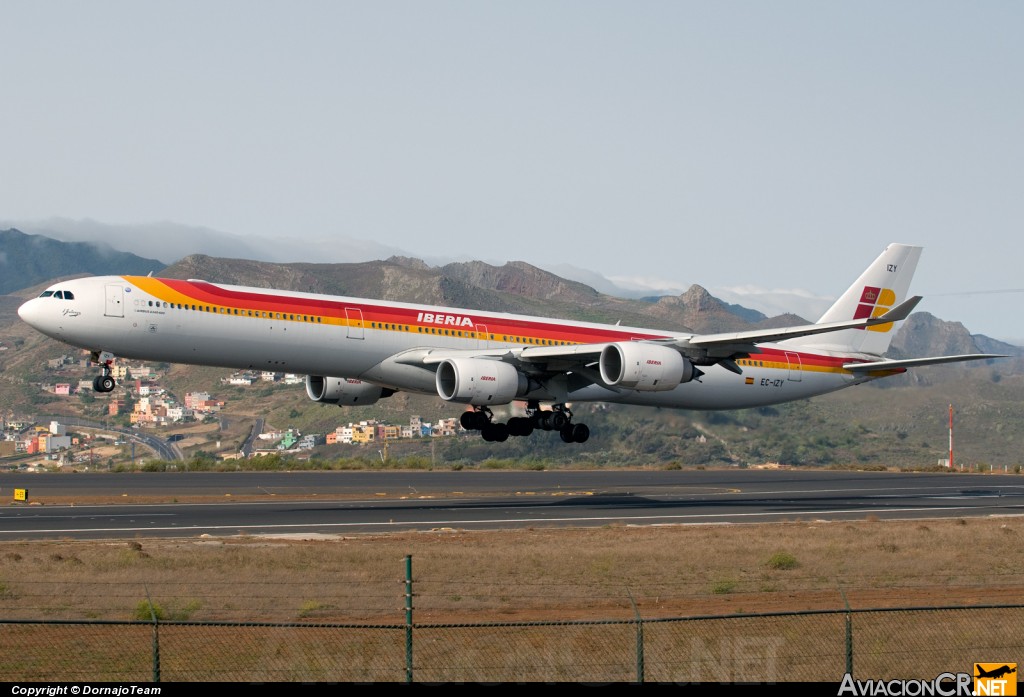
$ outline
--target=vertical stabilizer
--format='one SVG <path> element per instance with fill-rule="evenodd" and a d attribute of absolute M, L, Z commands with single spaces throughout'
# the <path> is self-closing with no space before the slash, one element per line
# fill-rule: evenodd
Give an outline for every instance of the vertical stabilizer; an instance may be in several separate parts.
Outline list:
<path fill-rule="evenodd" d="M 922 251 L 922 247 L 894 243 L 889 245 L 842 296 L 827 310 L 817 323 L 825 323 L 879 316 L 908 298 L 910 283 Z M 851 329 L 793 339 L 782 342 L 787 345 L 853 353 L 861 353 L 881 356 L 887 351 L 897 328 L 892 322 L 863 329 Z"/>

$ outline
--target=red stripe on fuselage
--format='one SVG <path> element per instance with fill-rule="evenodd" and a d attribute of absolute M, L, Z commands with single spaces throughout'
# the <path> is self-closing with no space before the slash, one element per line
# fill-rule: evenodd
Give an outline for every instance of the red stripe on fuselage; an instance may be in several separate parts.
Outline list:
<path fill-rule="evenodd" d="M 493 335 L 496 342 L 522 343 L 520 339 L 538 339 L 575 343 L 597 343 L 638 339 L 663 338 L 670 335 L 632 332 L 599 327 L 582 327 L 551 322 L 475 314 L 462 309 L 426 306 L 408 307 L 395 307 L 376 305 L 361 299 L 351 301 L 303 297 L 281 296 L 255 291 L 240 291 L 226 288 L 204 281 L 191 281 L 172 279 L 155 279 L 175 292 L 199 302 L 248 310 L 345 318 L 347 309 L 362 311 L 364 324 L 368 322 L 388 323 L 430 328 L 477 331 L 477 325 L 486 325 L 488 335 Z M 473 323 L 473 327 L 452 323 L 419 321 L 417 317 L 422 312 L 432 313 L 436 316 L 468 317 Z"/>

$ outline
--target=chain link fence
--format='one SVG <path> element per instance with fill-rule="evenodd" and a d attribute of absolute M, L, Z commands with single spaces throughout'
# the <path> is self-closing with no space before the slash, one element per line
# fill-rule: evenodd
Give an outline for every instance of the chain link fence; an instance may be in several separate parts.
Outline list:
<path fill-rule="evenodd" d="M 602 683 L 645 682 L 688 684 L 718 683 L 839 682 L 847 671 L 859 680 L 932 679 L 943 673 L 971 673 L 975 662 L 1013 662 L 1024 650 L 1024 604 L 995 606 L 815 611 L 791 613 L 594 621 L 445 624 L 340 624 L 144 621 L 0 621 L 0 681 L 207 682 L 326 682 L 371 683 L 547 682 Z"/>

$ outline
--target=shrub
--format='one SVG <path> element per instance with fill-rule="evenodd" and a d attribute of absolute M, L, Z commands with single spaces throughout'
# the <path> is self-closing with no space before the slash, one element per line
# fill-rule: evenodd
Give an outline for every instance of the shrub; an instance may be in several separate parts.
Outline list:
<path fill-rule="evenodd" d="M 727 594 L 732 593 L 736 586 L 736 582 L 732 580 L 718 580 L 712 586 L 712 593 L 717 594 Z"/>
<path fill-rule="evenodd" d="M 202 603 L 198 599 L 193 599 L 187 603 L 181 608 L 172 613 L 171 618 L 176 621 L 187 621 L 191 619 L 193 614 L 202 607 Z"/>
<path fill-rule="evenodd" d="M 301 618 L 307 618 L 313 615 L 317 612 L 323 609 L 323 605 L 318 601 L 314 600 L 305 600 L 300 606 L 298 610 L 298 616 Z"/>
<path fill-rule="evenodd" d="M 164 610 L 160 605 L 152 603 L 149 600 L 141 601 L 137 604 L 133 614 L 133 619 L 144 621 L 152 621 L 154 617 L 158 620 L 164 620 L 166 615 Z"/>
<path fill-rule="evenodd" d="M 771 555 L 766 563 L 769 568 L 779 570 L 786 570 L 796 568 L 799 564 L 795 556 L 788 552 L 782 551 L 778 551 Z"/>

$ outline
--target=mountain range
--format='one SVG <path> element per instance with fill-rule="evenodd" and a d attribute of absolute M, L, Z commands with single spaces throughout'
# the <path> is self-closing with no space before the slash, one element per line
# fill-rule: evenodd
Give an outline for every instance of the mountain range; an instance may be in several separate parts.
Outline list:
<path fill-rule="evenodd" d="M 517 313 L 701 333 L 732 331 L 806 323 L 810 320 L 792 314 L 768 317 L 756 311 L 721 301 L 696 284 L 680 295 L 638 299 L 615 297 L 519 261 L 496 266 L 477 261 L 431 266 L 420 260 L 396 256 L 384 260 L 355 263 L 274 263 L 191 254 L 168 266 L 157 261 L 86 243 L 69 243 L 11 230 L 0 231 L 0 276 L 3 282 L 0 306 L 0 368 L 0 404 L 9 410 L 30 408 L 39 398 L 18 373 L 31 374 L 42 358 L 59 355 L 68 349 L 35 333 L 16 318 L 18 304 L 58 278 L 94 274 L 153 274 L 173 278 L 200 278 L 215 282 Z M 879 405 L 877 392 L 869 387 L 860 397 L 837 398 L 835 419 L 846 423 L 834 424 L 821 407 L 813 414 L 821 429 L 853 430 L 850 408 L 861 428 L 875 420 L 901 432 L 900 418 L 915 418 L 913 409 L 932 411 L 936 390 L 942 403 L 976 396 L 979 405 L 997 382 L 1002 389 L 1020 384 L 1021 348 L 971 333 L 961 324 L 918 312 L 905 321 L 895 336 L 888 356 L 895 358 L 980 352 L 1008 354 L 1017 358 L 990 366 L 966 364 L 932 367 L 874 383 L 891 395 Z M 738 417 L 726 427 L 720 415 L 693 416 L 702 429 L 717 423 L 730 431 L 729 459 L 771 457 L 753 435 L 751 417 Z M 1024 415 L 1018 421 L 1016 407 L 1000 406 L 999 428 L 1024 438 Z M 306 428 L 329 427 L 324 420 L 338 417 L 338 410 L 329 408 L 306 418 Z M 773 420 L 777 415 L 806 410 L 805 404 L 757 413 L 755 418 Z M 1024 401 L 1024 391 L 1000 394 L 992 398 L 1001 405 Z M 992 459 L 1009 456 L 1015 436 L 990 451 Z M 935 450 L 935 424 L 929 426 L 930 439 L 919 444 L 929 459 Z M 891 396 L 914 388 L 928 387 L 932 394 L 923 402 L 924 390 L 907 391 L 902 408 Z M 411 407 L 404 396 L 382 409 Z M 523 454 L 529 447 L 523 439 L 507 450 Z M 644 448 L 665 440 L 663 434 L 651 433 Z M 209 369 L 182 368 L 184 373 L 209 376 Z M 814 400 L 815 405 L 833 404 L 830 395 Z M 982 412 L 978 413 L 979 424 L 994 425 Z M 746 456 L 740 443 L 749 438 Z M 285 413 L 300 413 L 293 405 Z M 304 402 L 304 394 L 292 398 Z"/>
<path fill-rule="evenodd" d="M 498 267 L 477 261 L 430 266 L 421 260 L 395 256 L 385 260 L 356 263 L 277 263 L 215 257 L 199 254 L 189 255 L 168 266 L 159 261 L 116 250 L 100 243 L 66 242 L 9 229 L 0 233 L 0 293 L 17 296 L 0 300 L 0 320 L 24 294 L 19 292 L 57 279 L 79 275 L 129 274 L 138 275 L 153 273 L 172 278 L 203 278 L 214 282 L 285 289 L 555 317 L 702 333 L 782 326 L 810 321 L 790 313 L 769 318 L 758 311 L 721 301 L 695 283 L 683 294 L 635 299 L 606 294 L 580 282 L 568 280 L 524 262 L 510 262 Z M 893 341 L 893 356 L 980 351 L 1019 354 L 1020 348 L 980 335 L 972 335 L 961 323 L 947 323 L 927 313 L 915 313 Z"/>
<path fill-rule="evenodd" d="M 0 294 L 6 294 L 57 278 L 83 274 L 99 275 L 117 273 L 143 275 L 163 269 L 166 265 L 154 259 L 145 259 L 134 254 L 118 251 L 104 244 L 81 242 L 63 242 L 39 235 L 29 235 L 14 229 L 0 230 Z"/>

